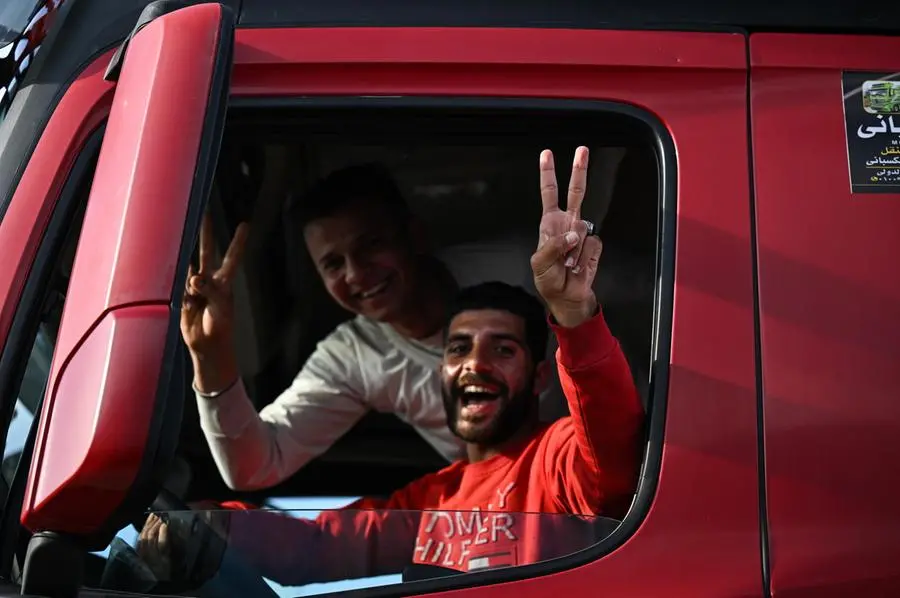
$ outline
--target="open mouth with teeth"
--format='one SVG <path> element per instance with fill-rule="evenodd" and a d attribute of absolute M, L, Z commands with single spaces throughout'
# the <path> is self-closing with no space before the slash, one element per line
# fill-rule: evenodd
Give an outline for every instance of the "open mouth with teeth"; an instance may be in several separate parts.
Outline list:
<path fill-rule="evenodd" d="M 368 288 L 353 294 L 357 300 L 368 301 L 378 298 L 384 294 L 391 284 L 391 277 L 389 277 Z"/>
<path fill-rule="evenodd" d="M 499 386 L 488 384 L 468 384 L 460 386 L 457 393 L 460 403 L 460 416 L 464 419 L 483 419 L 494 415 L 499 409 L 502 390 Z"/>

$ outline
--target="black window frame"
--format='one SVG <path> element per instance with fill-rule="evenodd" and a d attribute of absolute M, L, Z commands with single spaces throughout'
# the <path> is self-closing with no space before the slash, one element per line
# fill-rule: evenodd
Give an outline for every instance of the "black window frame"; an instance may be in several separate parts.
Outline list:
<path fill-rule="evenodd" d="M 401 108 L 537 110 L 606 113 L 613 112 L 642 123 L 657 153 L 659 197 L 657 219 L 656 282 L 652 325 L 650 383 L 645 442 L 638 484 L 632 506 L 618 528 L 604 540 L 570 555 L 537 563 L 426 580 L 351 590 L 326 594 L 350 598 L 394 598 L 474 588 L 535 578 L 563 572 L 600 559 L 611 553 L 633 536 L 649 512 L 655 496 L 661 467 L 667 399 L 674 304 L 674 290 L 677 188 L 677 156 L 673 139 L 662 121 L 647 110 L 623 103 L 603 100 L 586 100 L 492 97 L 447 96 L 390 97 L 326 96 L 309 97 L 231 96 L 228 109 L 315 108 Z"/>

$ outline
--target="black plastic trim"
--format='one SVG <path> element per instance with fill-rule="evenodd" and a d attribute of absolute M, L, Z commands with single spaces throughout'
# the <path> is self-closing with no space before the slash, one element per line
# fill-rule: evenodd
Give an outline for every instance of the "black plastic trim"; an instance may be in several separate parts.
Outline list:
<path fill-rule="evenodd" d="M 36 416 L 32 422 L 21 457 L 20 465 L 27 464 L 21 471 L 17 470 L 6 499 L 2 516 L 2 540 L 0 540 L 0 579 L 14 579 L 13 575 L 14 561 L 19 568 L 18 571 L 20 578 L 27 553 L 27 546 L 31 536 L 30 532 L 21 525 L 20 520 L 21 510 L 27 488 L 28 475 L 36 441 L 40 418 Z M 14 510 L 7 509 L 11 505 L 17 506 Z"/>
<path fill-rule="evenodd" d="M 629 2 L 610 0 L 557 0 L 553 2 L 526 0 L 503 2 L 496 0 L 458 0 L 454 2 L 387 0 L 375 3 L 365 0 L 332 0 L 328 2 L 302 2 L 295 0 L 244 0 L 240 27 L 328 27 L 337 26 L 360 27 L 509 27 L 583 29 L 660 29 L 690 31 L 720 31 L 734 29 L 760 31 L 892 33 L 900 31 L 900 14 L 885 5 L 844 0 L 826 0 L 816 3 L 794 0 L 763 0 L 756 2 L 741 1 L 713 3 L 702 0 L 682 0 L 675 2 L 660 0 L 633 0 Z"/>
<path fill-rule="evenodd" d="M 5 447 L 6 435 L 15 405 L 18 389 L 27 366 L 29 351 L 36 335 L 47 290 L 55 265 L 70 228 L 73 216 L 79 209 L 78 197 L 83 185 L 90 178 L 90 171 L 99 152 L 105 126 L 101 126 L 89 136 L 70 172 L 54 209 L 20 297 L 19 308 L 14 318 L 0 361 L 0 396 L 4 400 L 0 404 L 0 447 Z M 0 577 L 8 578 L 16 550 L 18 533 L 10 531 L 9 526 L 19 527 L 19 515 L 24 497 L 28 468 L 21 465 L 30 463 L 37 423 L 41 416 L 37 413 L 7 497 L 0 497 L 4 509 L 0 531 Z M 16 506 L 15 511 L 10 513 L 9 506 Z"/>
<path fill-rule="evenodd" d="M 595 561 L 616 549 L 632 536 L 648 513 L 656 491 L 661 466 L 667 397 L 673 312 L 674 288 L 677 185 L 677 159 L 674 143 L 665 126 L 655 115 L 634 106 L 604 101 L 502 98 L 432 97 L 322 97 L 284 98 L 232 98 L 230 108 L 304 107 L 309 108 L 367 107 L 459 109 L 464 108 L 597 112 L 612 112 L 630 117 L 644 124 L 655 141 L 659 163 L 659 186 L 661 197 L 659 205 L 657 266 L 658 292 L 654 301 L 654 339 L 651 352 L 652 364 L 646 447 L 634 504 L 620 526 L 603 541 L 571 555 L 544 562 L 512 568 L 472 573 L 463 576 L 347 591 L 338 595 L 356 598 L 395 598 L 523 580 L 553 574 Z"/>
<path fill-rule="evenodd" d="M 6 117 L 0 124 L 0 221 L 2 221 L 27 163 L 37 144 L 40 135 L 34 135 L 34 129 L 43 130 L 64 92 L 77 77 L 77 72 L 64 82 L 50 102 L 50 109 L 41 115 L 27 114 L 29 105 L 26 101 L 28 94 L 27 86 L 35 79 L 35 74 L 46 63 L 50 49 L 54 47 L 72 6 L 73 2 L 63 4 L 44 40 L 37 56 L 19 90 L 11 103 Z M 33 138 L 26 151 L 10 153 L 26 145 L 13 138 L 20 130 L 23 138 L 32 132 Z M 24 124 L 18 127 L 14 126 L 21 120 Z M 87 65 L 77 68 L 79 73 Z M 26 127 L 32 130 L 23 131 Z"/>
<path fill-rule="evenodd" d="M 213 68 L 206 114 L 204 120 L 184 231 L 181 242 L 170 304 L 170 317 L 155 403 L 156 407 L 150 422 L 145 453 L 133 484 L 120 505 L 102 527 L 83 540 L 90 550 L 105 548 L 120 529 L 129 524 L 136 514 L 147 509 L 162 487 L 166 471 L 175 457 L 184 406 L 180 324 L 181 297 L 185 286 L 179 282 L 186 278 L 204 207 L 208 200 L 223 135 L 234 44 L 234 13 L 227 5 L 219 4 L 222 13 L 219 34 L 219 49 Z"/>
<path fill-rule="evenodd" d="M 182 8 L 188 7 L 187 3 L 180 0 L 156 0 L 145 7 L 141 13 L 135 26 L 126 38 L 119 46 L 110 61 L 104 75 L 104 80 L 109 81 L 118 81 L 127 48 L 130 42 L 136 34 L 140 32 L 144 27 L 158 18 Z"/>
<path fill-rule="evenodd" d="M 22 595 L 27 596 L 45 596 L 49 598 L 76 598 L 83 583 L 86 554 L 74 538 L 53 532 L 40 531 L 30 537 L 22 577 Z"/>
<path fill-rule="evenodd" d="M 771 598 L 771 574 L 766 462 L 765 439 L 764 395 L 761 326 L 761 310 L 759 280 L 759 255 L 753 136 L 752 93 L 752 70 L 748 70 L 746 90 L 747 96 L 747 130 L 750 207 L 750 232 L 753 286 L 754 344 L 754 365 L 756 393 L 758 489 L 762 594 L 764 598 Z M 749 40 L 747 40 L 747 51 L 749 56 Z"/>
<path fill-rule="evenodd" d="M 85 60 L 79 61 L 60 78 L 60 73 L 53 73 L 53 59 L 64 54 L 71 60 L 73 48 L 66 38 L 74 34 L 66 26 L 70 19 L 77 0 L 70 0 L 63 3 L 25 79 L 10 106 L 5 119 L 0 124 L 0 220 L 1 222 L 15 193 L 20 179 L 49 120 L 68 88 L 96 57 L 109 49 L 109 45 L 94 49 Z M 50 83 L 34 87 L 33 83 Z M 50 82 L 45 75 L 52 73 Z"/>

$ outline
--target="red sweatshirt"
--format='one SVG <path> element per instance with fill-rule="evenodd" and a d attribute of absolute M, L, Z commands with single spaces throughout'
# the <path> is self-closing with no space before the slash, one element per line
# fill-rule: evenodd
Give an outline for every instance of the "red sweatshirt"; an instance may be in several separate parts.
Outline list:
<path fill-rule="evenodd" d="M 558 339 L 557 366 L 571 415 L 539 429 L 534 436 L 494 457 L 475 463 L 461 461 L 414 481 L 385 499 L 363 498 L 341 510 L 324 512 L 314 521 L 257 512 L 233 513 L 229 544 L 269 578 L 287 585 L 398 573 L 412 561 L 467 571 L 481 568 L 523 564 L 571 553 L 594 543 L 594 529 L 582 518 L 563 515 L 622 517 L 629 506 L 637 478 L 643 410 L 625 357 L 600 314 L 572 330 L 550 324 Z"/>

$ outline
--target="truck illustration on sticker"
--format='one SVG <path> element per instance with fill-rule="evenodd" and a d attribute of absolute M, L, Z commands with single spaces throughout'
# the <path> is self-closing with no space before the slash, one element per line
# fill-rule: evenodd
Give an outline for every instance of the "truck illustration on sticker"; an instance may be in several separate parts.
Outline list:
<path fill-rule="evenodd" d="M 862 100 L 864 110 L 872 114 L 889 114 L 900 113 L 900 82 L 880 80 L 873 81 L 865 81 L 862 87 Z"/>

